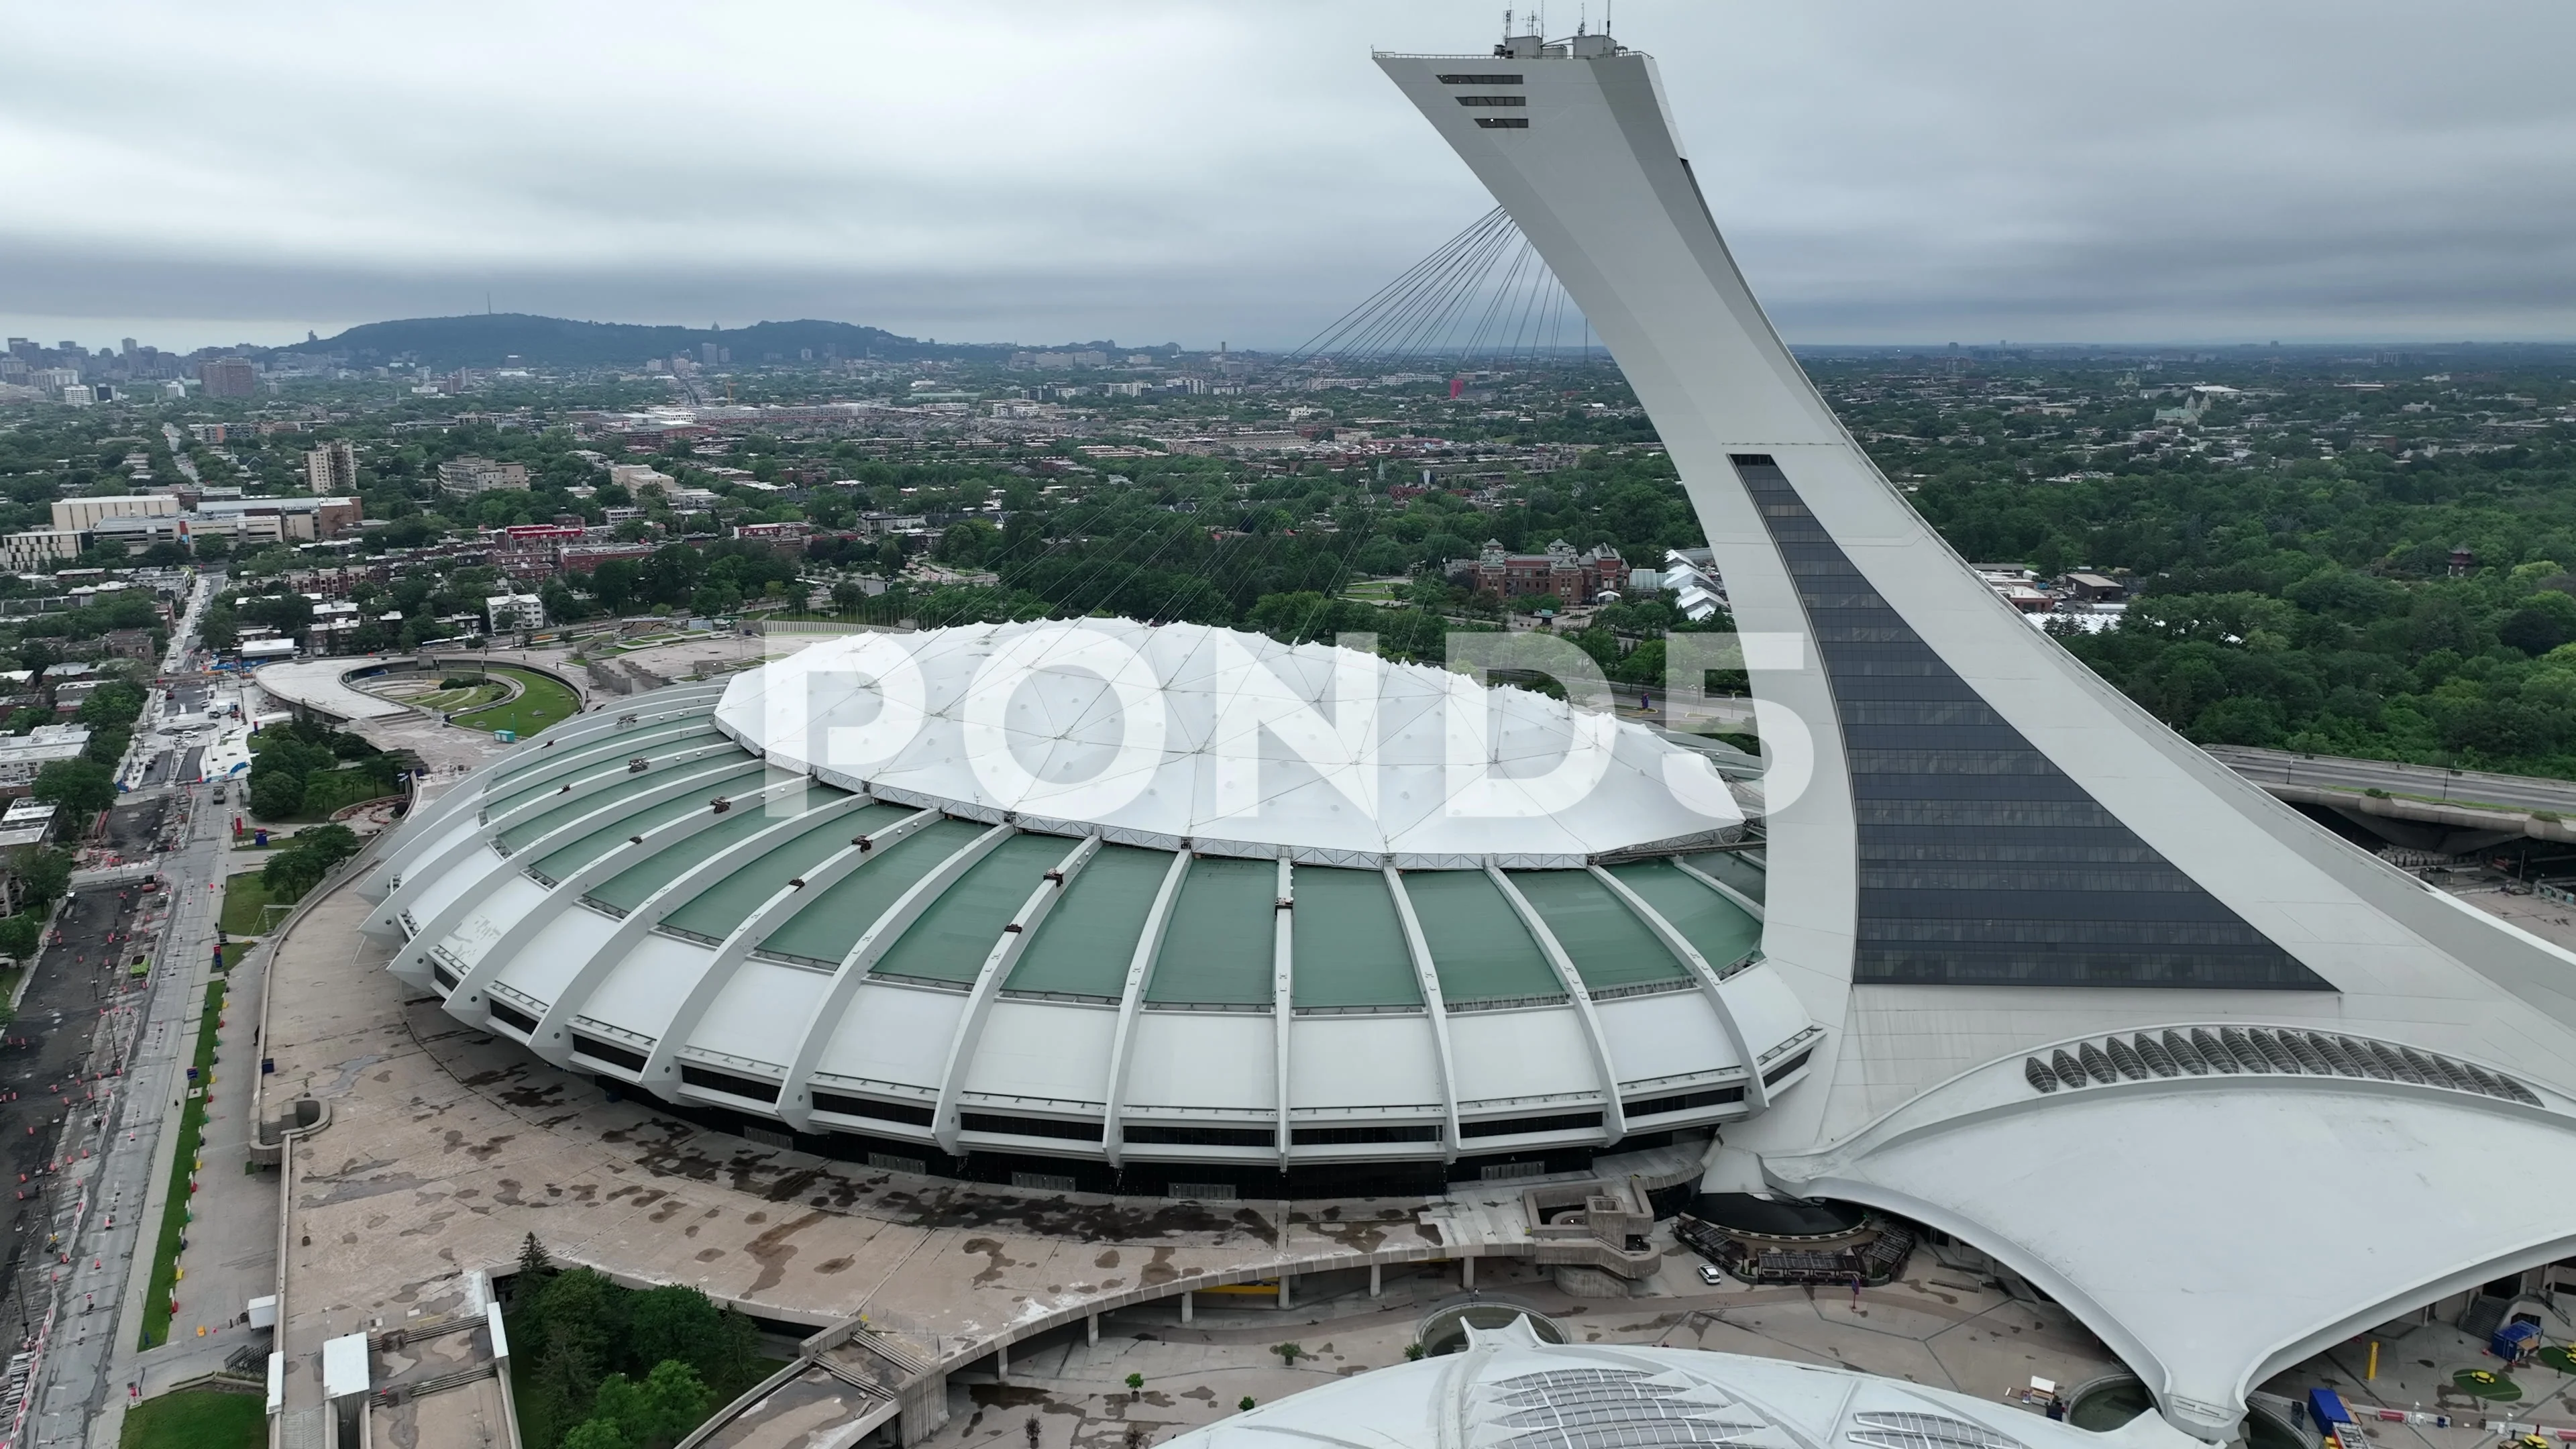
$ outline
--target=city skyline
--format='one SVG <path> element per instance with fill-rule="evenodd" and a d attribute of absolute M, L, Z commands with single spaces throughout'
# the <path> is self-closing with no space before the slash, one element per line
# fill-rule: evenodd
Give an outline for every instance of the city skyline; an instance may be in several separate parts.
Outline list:
<path fill-rule="evenodd" d="M 19 202 L 0 226 L 0 327 L 99 348 L 127 334 L 176 350 L 241 342 L 281 345 L 364 321 L 497 310 L 697 326 L 816 316 L 947 341 L 1042 342 L 1095 337 L 1201 346 L 1293 346 L 1482 209 L 1432 148 L 1388 127 L 1388 103 L 1347 72 L 1352 46 L 1447 49 L 1500 18 L 1463 0 L 1386 13 L 1345 5 L 1281 16 L 1178 3 L 1093 14 L 1014 6 L 810 13 L 752 28 L 674 11 L 511 14 L 501 50 L 470 7 L 439 32 L 283 6 L 235 27 L 179 11 L 31 16 L 0 73 L 0 173 Z M 2576 17 L 2502 2 L 2435 20 L 2390 10 L 2281 6 L 2250 17 L 2184 5 L 2124 31 L 1998 3 L 1921 16 L 1864 4 L 1745 16 L 1635 0 L 1617 13 L 1623 41 L 1671 56 L 1671 99 L 1711 203 L 1795 343 L 2555 340 L 2576 336 L 2576 311 L 2547 285 L 2569 247 L 2565 199 L 2532 184 L 2573 107 L 2542 71 Z M 1552 32 L 1600 19 L 1552 8 Z"/>

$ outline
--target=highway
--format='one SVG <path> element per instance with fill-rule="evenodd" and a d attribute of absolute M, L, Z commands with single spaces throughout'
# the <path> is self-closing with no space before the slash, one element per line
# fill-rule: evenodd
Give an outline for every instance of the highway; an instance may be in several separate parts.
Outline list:
<path fill-rule="evenodd" d="M 2210 755 L 2256 785 L 2363 791 L 2374 787 L 2398 795 L 2469 806 L 2499 806 L 2518 811 L 2544 810 L 2576 817 L 2576 782 L 2340 757 L 2304 755 L 2285 751 L 2221 745 L 2207 748 Z"/>

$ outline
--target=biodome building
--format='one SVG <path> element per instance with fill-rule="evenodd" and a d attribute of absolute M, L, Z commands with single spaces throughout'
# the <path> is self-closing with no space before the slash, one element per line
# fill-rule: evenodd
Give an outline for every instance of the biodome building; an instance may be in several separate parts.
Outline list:
<path fill-rule="evenodd" d="M 1819 1032 L 1759 949 L 1762 886 L 1735 799 L 1702 756 L 1645 728 L 1448 672 L 1200 626 L 1085 620 L 861 636 L 813 646 L 718 687 L 671 689 L 560 728 L 446 796 L 409 826 L 373 924 L 410 942 L 394 968 L 465 1020 L 526 1044 L 554 1064 L 831 1155 L 1022 1184 L 1152 1193 L 1434 1191 L 1453 1177 L 1558 1171 L 1760 1112 L 1804 1073 Z"/>

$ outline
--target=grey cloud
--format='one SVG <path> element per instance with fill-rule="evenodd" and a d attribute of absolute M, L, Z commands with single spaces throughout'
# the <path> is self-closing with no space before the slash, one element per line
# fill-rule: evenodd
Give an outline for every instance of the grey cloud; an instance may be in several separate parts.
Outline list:
<path fill-rule="evenodd" d="M 1367 48 L 1476 50 L 1496 18 L 1483 2 L 1263 7 L 1172 1 L 1076 12 L 1038 3 L 714 11 L 680 6 L 443 7 L 437 28 L 366 7 L 64 7 L 20 14 L 0 83 L 0 319 L 128 319 L 182 343 L 480 306 L 642 322 L 821 315 L 956 339 L 1127 338 L 1279 346 L 1301 338 L 1485 208 L 1481 193 L 1367 63 Z M 2372 0 L 2098 7 L 1979 0 L 1939 7 L 1879 0 L 1764 7 L 1635 0 L 1617 8 L 1622 38 L 1656 53 L 1711 204 L 1784 331 L 1796 341 L 2576 337 L 2567 277 L 2576 213 L 2563 155 L 2576 104 L 2558 69 L 2576 46 L 2576 9 L 2543 0 L 2474 0 L 2437 9 Z"/>

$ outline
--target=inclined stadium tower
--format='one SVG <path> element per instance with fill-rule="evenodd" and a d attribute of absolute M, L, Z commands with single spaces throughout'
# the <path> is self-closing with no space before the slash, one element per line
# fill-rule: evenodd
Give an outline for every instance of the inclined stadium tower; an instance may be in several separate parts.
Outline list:
<path fill-rule="evenodd" d="M 1225 631 L 1104 621 L 976 628 L 821 645 L 720 686 L 678 687 L 558 726 L 427 805 L 392 844 L 371 929 L 402 939 L 394 971 L 550 1062 L 766 1138 L 886 1165 L 1130 1193 L 1226 1184 L 1296 1196 L 1427 1188 L 1494 1172 L 1582 1170 L 1596 1152 L 1710 1135 L 1702 1199 L 1810 1197 L 1866 1205 L 1945 1233 L 2067 1307 L 2143 1378 L 2167 1423 L 2210 1442 L 2234 1436 L 2251 1386 L 2341 1340 L 2576 1252 L 2576 957 L 2393 870 L 2261 794 L 2126 700 L 1987 591 L 1855 446 L 1774 334 L 1702 201 L 1653 61 L 1601 34 L 1461 56 L 1379 55 L 1378 63 L 1499 201 L 1618 361 L 1675 462 L 1729 591 L 1776 776 L 1793 757 L 1803 788 L 1773 790 L 1757 851 L 1705 758 L 1645 728 L 1323 646 L 1284 647 Z"/>

